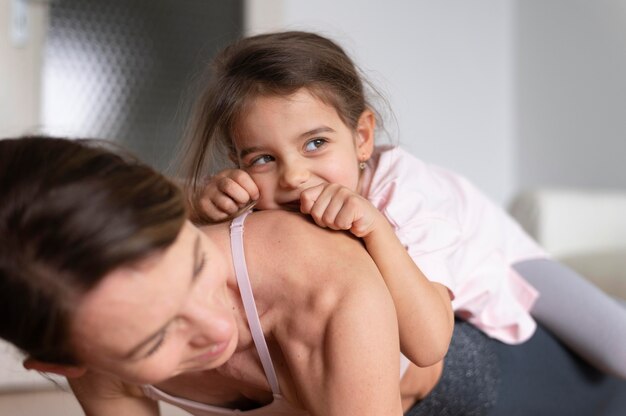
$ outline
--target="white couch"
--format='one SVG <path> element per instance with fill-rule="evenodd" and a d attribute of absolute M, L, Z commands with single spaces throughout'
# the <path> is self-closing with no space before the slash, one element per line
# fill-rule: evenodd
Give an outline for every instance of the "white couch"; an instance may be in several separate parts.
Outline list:
<path fill-rule="evenodd" d="M 545 189 L 524 193 L 515 198 L 510 208 L 510 212 L 534 238 L 556 257 L 575 269 L 612 295 L 626 299 L 626 191 L 592 191 Z M 82 415 L 80 408 L 62 380 L 57 380 L 58 386 L 36 373 L 22 370 L 20 355 L 7 345 L 0 342 L 0 415 L 23 416 L 41 415 L 54 416 L 75 416 Z M 162 407 L 164 416 L 187 415 L 182 411 L 167 405 Z"/>
<path fill-rule="evenodd" d="M 0 341 L 0 416 L 80 416 L 84 415 L 77 401 L 71 393 L 67 384 L 62 378 L 53 377 L 45 378 L 38 373 L 24 370 L 21 364 L 21 356 L 12 346 Z M 161 403 L 161 415 L 166 416 L 189 416 L 188 413 L 169 405 Z"/>
<path fill-rule="evenodd" d="M 509 209 L 512 215 L 527 231 L 534 238 L 556 258 L 580 273 L 606 292 L 618 298 L 626 299 L 626 190 L 601 191 L 562 189 L 541 189 L 522 193 L 514 199 Z"/>

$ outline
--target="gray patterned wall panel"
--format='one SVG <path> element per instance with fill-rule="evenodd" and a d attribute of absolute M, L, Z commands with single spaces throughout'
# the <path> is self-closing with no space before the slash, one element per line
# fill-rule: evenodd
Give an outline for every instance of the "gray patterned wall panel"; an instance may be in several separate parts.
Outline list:
<path fill-rule="evenodd" d="M 43 131 L 55 135 L 86 136 L 117 140 L 155 166 L 163 169 L 170 160 L 179 138 L 186 115 L 182 103 L 188 99 L 192 78 L 197 75 L 216 50 L 242 33 L 242 1 L 208 0 L 56 0 L 51 2 L 48 34 L 44 54 L 42 109 Z"/>

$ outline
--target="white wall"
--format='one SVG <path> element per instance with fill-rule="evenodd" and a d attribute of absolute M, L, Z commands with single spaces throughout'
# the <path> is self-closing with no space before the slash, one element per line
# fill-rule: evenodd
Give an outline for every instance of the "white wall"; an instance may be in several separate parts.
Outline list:
<path fill-rule="evenodd" d="M 626 157 L 626 0 L 551 0 L 547 1 L 518 1 L 517 83 L 518 87 L 518 125 L 517 132 L 518 182 L 520 187 L 558 186 L 625 189 L 626 185 L 626 168 L 624 164 Z"/>
<path fill-rule="evenodd" d="M 544 186 L 626 187 L 626 169 L 621 167 L 626 148 L 626 55 L 626 2 L 619 0 L 558 0 L 540 1 L 518 0 L 413 0 L 390 0 L 365 3 L 357 0 L 303 2 L 299 0 L 249 0 L 246 5 L 248 12 L 248 33 L 293 28 L 319 31 L 339 41 L 389 99 L 398 121 L 398 135 L 393 138 L 422 159 L 454 169 L 467 176 L 498 202 L 504 203 L 520 188 Z M 46 2 L 28 2 L 29 40 L 23 47 L 13 46 L 8 31 L 11 7 L 15 0 L 1 0 L 0 10 L 0 136 L 7 136 L 36 130 L 39 124 L 40 67 Z M 388 121 L 388 127 L 394 133 L 394 124 Z"/>
<path fill-rule="evenodd" d="M 39 124 L 39 114 L 41 71 L 42 54 L 47 13 L 47 5 L 42 2 L 23 2 L 27 32 L 23 42 L 16 43 L 11 34 L 11 27 L 17 0 L 0 0 L 0 137 L 23 134 L 30 131 L 35 131 Z"/>
<path fill-rule="evenodd" d="M 278 0 L 259 2 L 251 0 L 249 4 L 248 34 L 267 30 L 302 29 L 320 32 L 341 43 L 389 100 L 397 118 L 399 134 L 394 139 L 417 156 L 427 161 L 445 166 L 466 175 L 498 202 L 506 201 L 514 188 L 513 131 L 511 116 L 513 97 L 512 46 L 512 0 L 477 0 L 469 2 L 460 0 L 431 1 L 425 0 L 408 1 L 394 0 L 367 2 L 356 0 L 319 0 L 308 2 L 297 0 Z"/>
<path fill-rule="evenodd" d="M 295 28 L 319 31 L 339 41 L 386 93 L 398 118 L 400 143 L 422 159 L 446 166 L 467 176 L 495 200 L 504 204 L 519 191 L 526 188 L 553 186 L 624 189 L 626 185 L 626 75 L 626 1 L 620 0 L 477 0 L 469 2 L 458 0 L 394 0 L 366 2 L 355 0 L 302 2 L 298 0 L 276 0 L 259 2 L 250 0 L 248 33 Z"/>
<path fill-rule="evenodd" d="M 47 12 L 47 5 L 40 3 L 25 3 L 27 34 L 25 41 L 16 43 L 11 35 L 11 27 L 15 3 L 13 0 L 0 0 L 0 137 L 15 136 L 35 131 L 39 124 L 40 80 L 42 53 Z M 16 388 L 33 383 L 41 385 L 50 383 L 34 372 L 25 372 L 22 367 L 19 354 L 7 344 L 0 340 L 0 393 L 7 387 Z"/>

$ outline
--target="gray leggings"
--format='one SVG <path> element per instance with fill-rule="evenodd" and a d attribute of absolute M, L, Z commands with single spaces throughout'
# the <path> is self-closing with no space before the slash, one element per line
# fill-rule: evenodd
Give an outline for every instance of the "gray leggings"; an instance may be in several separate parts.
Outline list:
<path fill-rule="evenodd" d="M 568 349 L 539 323 L 535 334 L 527 341 L 518 345 L 509 345 L 488 337 L 471 324 L 457 319 L 451 344 L 445 360 L 442 377 L 431 393 L 407 412 L 406 416 L 587 416 L 624 416 L 626 412 L 626 381 L 600 372 Z"/>
<path fill-rule="evenodd" d="M 537 332 L 528 341 L 519 345 L 508 345 L 488 337 L 469 323 L 457 319 L 451 344 L 445 360 L 442 377 L 432 393 L 407 412 L 406 416 L 524 416 L 528 415 L 565 416 L 626 416 L 626 305 L 608 296 L 570 269 L 552 260 L 531 260 L 515 264 L 514 268 L 540 292 L 541 296 L 531 312 L 538 322 Z"/>
<path fill-rule="evenodd" d="M 545 259 L 522 261 L 514 265 L 514 269 L 539 291 L 540 297 L 531 312 L 532 316 L 569 348 L 597 368 L 603 371 L 626 380 L 626 302 L 612 298 L 572 270 L 555 261 Z"/>

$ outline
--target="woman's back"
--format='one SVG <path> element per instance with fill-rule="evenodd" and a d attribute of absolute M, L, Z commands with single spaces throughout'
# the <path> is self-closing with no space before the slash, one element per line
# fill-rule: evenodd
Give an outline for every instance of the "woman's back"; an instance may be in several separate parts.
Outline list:
<path fill-rule="evenodd" d="M 376 267 L 359 242 L 344 233 L 331 232 L 319 228 L 298 214 L 273 211 L 250 215 L 246 221 L 243 235 L 246 262 L 260 322 L 278 380 L 281 395 L 295 408 L 308 409 L 310 414 L 336 414 L 362 406 L 370 411 L 387 414 L 399 414 L 399 352 L 397 326 L 392 302 Z M 246 318 L 237 320 L 239 338 L 236 350 L 227 362 L 213 370 L 182 374 L 155 385 L 158 389 L 177 397 L 224 408 L 252 409 L 268 405 L 275 399 L 262 366 Z M 215 249 L 208 249 L 207 269 L 216 274 L 234 275 L 228 224 L 219 224 L 202 229 Z M 236 315 L 242 318 L 244 307 L 235 287 L 232 305 Z M 369 400 L 347 401 L 346 397 L 367 397 Z"/>
<path fill-rule="evenodd" d="M 360 243 L 345 233 L 330 232 L 320 228 L 303 216 L 282 211 L 266 211 L 250 215 L 245 223 L 243 236 L 246 262 L 261 324 L 283 393 L 290 400 L 300 403 L 301 399 L 319 401 L 325 392 L 308 392 L 311 386 L 323 386 L 329 363 L 328 342 L 335 339 L 334 331 L 343 329 L 333 327 L 341 322 L 333 318 L 344 313 L 364 314 L 361 318 L 367 322 L 367 315 L 378 301 L 382 304 L 377 314 L 387 318 L 388 327 L 394 334 L 386 340 L 392 346 L 397 333 L 391 300 L 375 265 Z M 246 346 L 240 362 L 249 364 L 256 356 L 248 331 L 241 331 L 240 346 Z M 222 247 L 226 245 L 227 227 L 223 225 L 203 229 L 213 241 L 220 241 Z M 261 383 L 269 391 L 268 384 L 257 362 L 255 374 L 263 375 L 252 383 Z M 399 347 L 390 359 L 398 365 Z M 332 360 L 350 362 L 352 357 L 342 356 Z M 351 353 L 359 354 L 356 349 Z"/>

